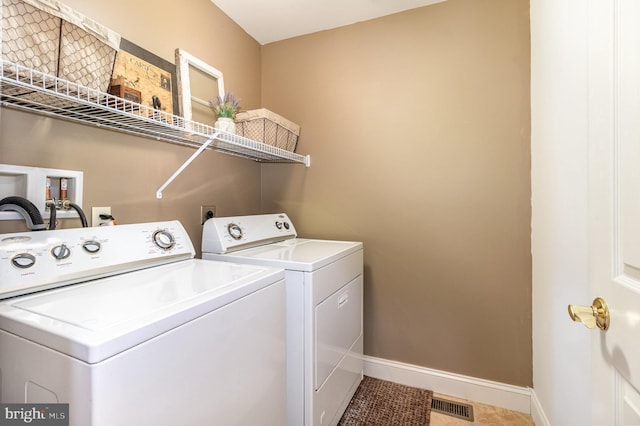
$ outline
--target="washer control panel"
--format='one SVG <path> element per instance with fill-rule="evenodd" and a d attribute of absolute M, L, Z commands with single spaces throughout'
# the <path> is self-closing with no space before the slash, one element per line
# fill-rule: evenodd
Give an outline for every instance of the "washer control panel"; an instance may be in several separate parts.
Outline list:
<path fill-rule="evenodd" d="M 289 217 L 285 213 L 273 214 L 226 217 L 215 217 L 206 221 L 203 228 L 202 253 L 211 253 L 222 254 L 243 249 L 268 244 L 298 237 L 296 231 Z"/>
<path fill-rule="evenodd" d="M 0 234 L 0 299 L 97 278 L 194 257 L 195 251 L 186 231 L 178 221 L 148 223 L 100 227 L 78 228 L 8 234 Z"/>

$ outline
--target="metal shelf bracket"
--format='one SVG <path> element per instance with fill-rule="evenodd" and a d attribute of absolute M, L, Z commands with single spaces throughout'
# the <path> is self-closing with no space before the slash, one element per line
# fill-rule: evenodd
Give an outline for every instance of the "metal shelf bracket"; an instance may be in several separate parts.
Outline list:
<path fill-rule="evenodd" d="M 192 154 L 174 173 L 173 175 L 168 178 L 165 182 L 156 192 L 156 199 L 162 199 L 162 194 L 169 184 L 173 182 L 178 175 L 197 157 L 216 139 L 219 133 L 215 132 L 205 143 L 203 143 L 197 151 Z"/>

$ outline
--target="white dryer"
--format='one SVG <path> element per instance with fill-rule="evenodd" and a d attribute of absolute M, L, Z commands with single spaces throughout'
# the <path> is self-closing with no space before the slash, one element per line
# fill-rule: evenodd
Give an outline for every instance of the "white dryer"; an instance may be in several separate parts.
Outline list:
<path fill-rule="evenodd" d="M 204 223 L 202 243 L 202 259 L 284 268 L 287 305 L 287 422 L 288 426 L 336 425 L 340 419 L 363 377 L 363 244 L 359 242 L 320 240 L 298 238 L 293 224 L 285 213 L 213 218 Z"/>
<path fill-rule="evenodd" d="M 281 425 L 286 422 L 285 343 L 285 294 L 283 269 L 193 259 L 195 252 L 186 232 L 178 221 L 155 223 L 8 234 L 0 234 L 0 299 L 0 347 L 0 402 L 8 404 L 68 404 L 69 424 L 73 426 L 158 425 Z"/>

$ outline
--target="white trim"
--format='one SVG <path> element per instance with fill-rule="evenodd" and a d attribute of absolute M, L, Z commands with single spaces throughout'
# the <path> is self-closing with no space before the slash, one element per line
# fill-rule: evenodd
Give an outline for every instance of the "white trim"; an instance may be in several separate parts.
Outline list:
<path fill-rule="evenodd" d="M 438 393 L 478 402 L 528 414 L 532 414 L 532 406 L 531 402 L 532 392 L 531 388 L 516 386 L 442 371 L 389 360 L 364 356 L 364 375 L 390 381 L 397 383 L 431 390 Z M 537 403 L 535 414 L 545 418 L 541 408 Z"/>
<path fill-rule="evenodd" d="M 551 424 L 546 416 L 546 414 L 544 411 L 535 391 L 535 389 L 531 389 L 531 415 L 535 425 L 538 426 L 550 426 Z"/>

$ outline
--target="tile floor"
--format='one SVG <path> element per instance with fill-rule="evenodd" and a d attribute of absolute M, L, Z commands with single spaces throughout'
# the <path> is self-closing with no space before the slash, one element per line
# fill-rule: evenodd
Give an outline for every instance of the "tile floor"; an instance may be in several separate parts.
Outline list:
<path fill-rule="evenodd" d="M 430 422 L 430 426 L 468 426 L 472 425 L 481 426 L 535 426 L 531 416 L 526 414 L 508 410 L 501 408 L 440 394 L 434 393 L 434 396 L 454 401 L 470 404 L 473 408 L 474 420 L 471 422 L 433 411 L 431 413 Z"/>

